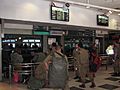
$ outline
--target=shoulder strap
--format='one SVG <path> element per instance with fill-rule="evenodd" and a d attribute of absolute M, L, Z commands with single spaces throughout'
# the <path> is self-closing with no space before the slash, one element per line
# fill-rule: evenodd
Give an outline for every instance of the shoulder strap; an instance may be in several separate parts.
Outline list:
<path fill-rule="evenodd" d="M 57 54 L 63 57 L 65 57 L 65 56 L 57 52 L 56 51 Z"/>

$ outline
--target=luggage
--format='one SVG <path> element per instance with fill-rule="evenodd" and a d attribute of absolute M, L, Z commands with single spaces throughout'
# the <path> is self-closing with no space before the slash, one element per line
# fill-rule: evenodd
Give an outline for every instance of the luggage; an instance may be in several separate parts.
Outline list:
<path fill-rule="evenodd" d="M 35 70 L 35 75 L 34 75 L 36 79 L 43 80 L 47 79 L 46 78 L 46 75 L 45 64 L 41 62 L 40 64 L 39 62 L 39 64 Z"/>
<path fill-rule="evenodd" d="M 64 55 L 62 55 L 58 53 L 56 53 L 62 57 L 56 57 L 54 53 L 52 56 L 52 62 L 49 66 L 48 77 L 49 87 L 54 88 L 62 88 L 62 90 L 65 86 L 67 78 L 67 62 Z"/>
<path fill-rule="evenodd" d="M 30 77 L 30 78 L 28 82 L 28 87 L 33 90 L 36 89 L 43 88 L 45 86 L 46 72 L 45 68 L 44 63 L 41 62 L 37 67 L 35 70 L 35 75 Z"/>
<path fill-rule="evenodd" d="M 38 88 L 43 88 L 45 84 L 45 80 L 41 80 L 37 79 L 36 78 L 31 76 L 28 82 L 28 88 L 30 88 L 31 90 L 40 89 Z"/>

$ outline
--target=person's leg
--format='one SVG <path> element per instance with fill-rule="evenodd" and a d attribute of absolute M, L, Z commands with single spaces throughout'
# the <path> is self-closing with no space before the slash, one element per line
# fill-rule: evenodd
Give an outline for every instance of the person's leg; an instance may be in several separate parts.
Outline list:
<path fill-rule="evenodd" d="M 117 67 L 117 62 L 115 61 L 113 65 L 114 70 L 114 74 L 111 76 L 117 76 L 117 74 L 118 68 L 117 69 L 118 65 Z"/>
<path fill-rule="evenodd" d="M 75 75 L 74 79 L 79 79 L 79 71 L 77 67 L 75 67 Z"/>
<path fill-rule="evenodd" d="M 116 60 L 115 65 L 115 70 L 116 76 L 118 76 L 119 70 L 119 62 L 120 61 Z"/>
<path fill-rule="evenodd" d="M 119 63 L 118 66 L 118 74 L 120 77 L 120 61 L 117 63 Z"/>
<path fill-rule="evenodd" d="M 64 89 L 62 90 L 70 90 L 68 83 L 68 81 L 67 81 Z"/>
<path fill-rule="evenodd" d="M 83 88 L 85 88 L 86 75 L 87 73 L 86 72 L 86 68 L 82 66 L 81 66 L 79 71 L 81 79 L 82 84 L 80 85 L 79 86 Z"/>
<path fill-rule="evenodd" d="M 93 88 L 96 87 L 94 79 L 94 74 L 95 73 L 91 72 L 90 71 L 89 76 L 91 82 L 91 86 L 89 87 Z"/>

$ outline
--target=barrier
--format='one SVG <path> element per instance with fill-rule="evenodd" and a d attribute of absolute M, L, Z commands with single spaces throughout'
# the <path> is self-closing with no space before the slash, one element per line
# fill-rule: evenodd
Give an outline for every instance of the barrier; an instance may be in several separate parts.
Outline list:
<path fill-rule="evenodd" d="M 17 63 L 19 64 L 9 65 L 9 82 L 12 83 L 12 77 L 13 79 L 12 74 L 16 72 L 20 75 L 29 75 L 33 76 L 34 75 L 34 71 L 37 65 L 39 65 L 39 63 Z M 24 81 L 23 83 L 25 83 L 27 79 L 25 80 Z M 12 67 L 13 67 L 13 68 L 12 69 Z M 17 76 L 17 75 L 16 74 L 16 76 Z"/>

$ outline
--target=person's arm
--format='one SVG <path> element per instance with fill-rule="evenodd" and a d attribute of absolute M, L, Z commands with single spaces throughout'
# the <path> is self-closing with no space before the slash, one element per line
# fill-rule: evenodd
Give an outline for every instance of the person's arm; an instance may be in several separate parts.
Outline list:
<path fill-rule="evenodd" d="M 49 65 L 51 62 L 52 56 L 50 55 L 48 55 L 45 59 L 44 61 L 46 69 L 47 71 L 49 67 Z"/>
<path fill-rule="evenodd" d="M 38 56 L 37 54 L 33 57 L 32 62 L 37 62 Z"/>
<path fill-rule="evenodd" d="M 65 59 L 67 63 L 67 76 L 69 80 L 69 73 L 68 68 L 69 70 L 69 64 L 67 56 L 65 56 Z"/>
<path fill-rule="evenodd" d="M 23 58 L 21 54 L 20 56 L 19 53 L 17 57 L 18 63 L 22 63 L 23 62 Z"/>

